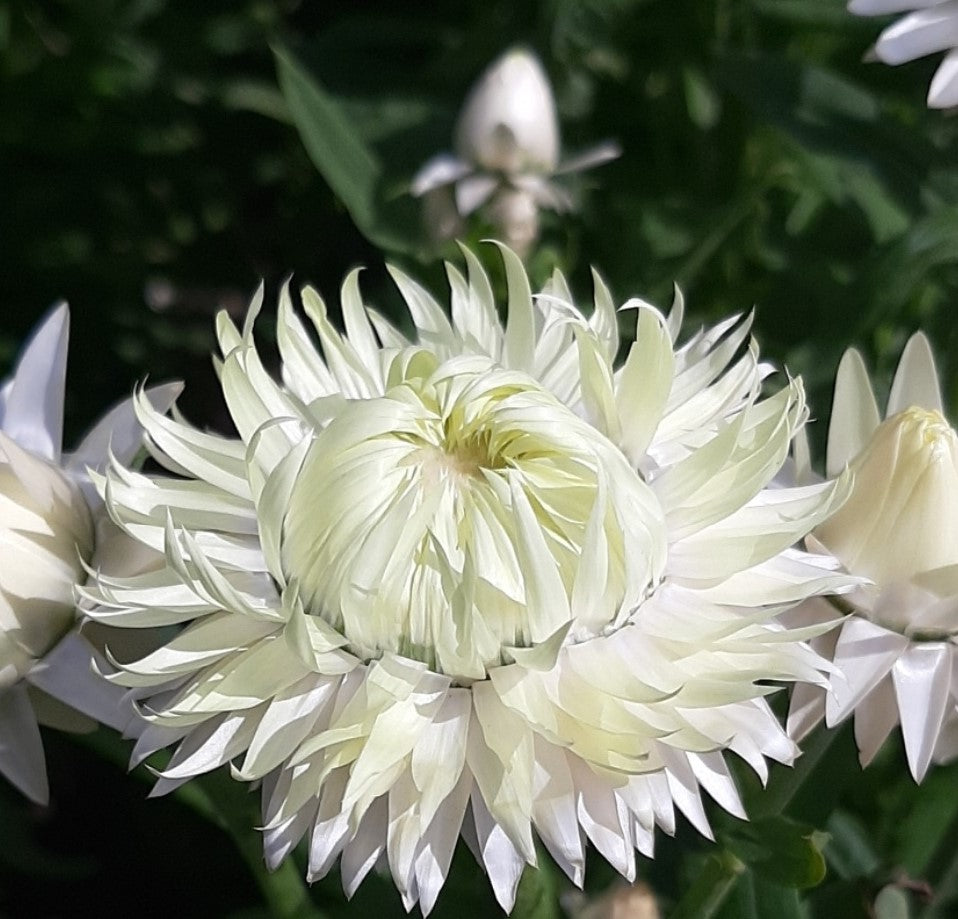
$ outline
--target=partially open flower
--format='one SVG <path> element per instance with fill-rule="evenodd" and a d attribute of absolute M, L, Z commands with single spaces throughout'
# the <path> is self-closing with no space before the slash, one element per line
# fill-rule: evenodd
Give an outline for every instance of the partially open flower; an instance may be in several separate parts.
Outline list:
<path fill-rule="evenodd" d="M 550 83 L 538 59 L 526 49 L 511 49 L 489 66 L 473 87 L 464 104 L 455 128 L 455 155 L 442 153 L 427 162 L 413 180 L 412 194 L 424 197 L 424 214 L 428 229 L 438 240 L 450 238 L 462 229 L 452 217 L 464 218 L 481 208 L 504 240 L 521 254 L 528 251 L 539 235 L 539 208 L 567 211 L 574 205 L 568 193 L 550 179 L 553 175 L 576 171 L 600 164 L 618 156 L 618 145 L 605 143 L 564 164 L 559 164 L 560 144 L 556 107 Z"/>
<path fill-rule="evenodd" d="M 958 435 L 944 418 L 935 367 L 928 340 L 919 332 L 908 342 L 895 376 L 885 420 L 881 420 L 859 352 L 848 350 L 838 369 L 828 446 L 828 470 L 831 475 L 849 463 L 856 479 L 850 499 L 814 533 L 814 544 L 834 553 L 849 571 L 875 582 L 842 599 L 852 613 L 836 634 L 814 640 L 842 671 L 827 697 L 818 687 L 795 687 L 788 730 L 801 738 L 823 716 L 830 727 L 855 712 L 855 732 L 863 765 L 868 763 L 900 720 L 911 774 L 920 782 L 932 761 L 958 756 L 958 680 L 953 679 L 958 631 Z M 802 606 L 792 614 L 801 625 L 835 613 L 829 605 L 818 599 Z"/>
<path fill-rule="evenodd" d="M 801 641 L 812 632 L 789 633 L 776 620 L 777 611 L 810 595 L 850 585 L 832 562 L 789 548 L 844 498 L 845 480 L 794 489 L 769 487 L 807 413 L 798 380 L 766 400 L 760 396 L 766 371 L 749 336 L 749 320 L 737 316 L 675 347 L 683 308 L 679 297 L 669 319 L 637 300 L 637 339 L 617 370 L 618 320 L 607 288 L 596 279 L 595 312 L 585 319 L 558 273 L 537 300 L 515 254 L 504 250 L 509 290 L 508 321 L 500 325 L 488 279 L 470 252 L 468 280 L 451 266 L 452 319 L 423 288 L 393 270 L 418 332 L 411 341 L 361 300 L 354 272 L 341 292 L 346 336 L 335 330 L 318 295 L 307 287 L 301 297 L 323 348 L 321 357 L 284 290 L 277 328 L 284 386 L 265 374 L 252 336 L 258 297 L 241 332 L 220 315 L 221 382 L 240 440 L 216 437 L 138 403 L 157 460 L 178 476 L 144 476 L 115 464 L 100 484 L 114 518 L 130 535 L 167 554 L 164 570 L 139 577 L 103 577 L 86 592 L 89 616 L 120 627 L 183 622 L 185 629 L 156 653 L 117 669 L 110 679 L 139 693 L 148 722 L 133 758 L 173 744 L 175 751 L 156 788 L 161 792 L 230 761 L 238 778 L 261 781 L 266 857 L 274 867 L 308 834 L 310 879 L 324 876 L 340 857 L 344 889 L 351 894 L 378 859 L 385 858 L 406 905 L 430 912 L 445 878 L 460 829 L 487 871 L 501 905 L 510 910 L 523 866 L 536 863 L 535 833 L 577 885 L 582 883 L 587 839 L 628 879 L 635 876 L 635 850 L 652 853 L 654 825 L 673 831 L 676 806 L 707 835 L 700 785 L 733 814 L 743 810 L 721 751 L 731 748 L 764 777 L 766 756 L 789 763 L 797 753 L 764 701 L 772 680 L 820 680 L 825 663 Z"/>
<path fill-rule="evenodd" d="M 866 16 L 875 16 L 912 10 L 909 14 L 883 30 L 874 48 L 875 56 L 884 63 L 897 65 L 940 51 L 948 51 L 933 79 L 928 94 L 928 105 L 933 108 L 950 108 L 958 106 L 958 2 L 954 0 L 850 0 L 848 7 L 851 12 Z"/>
<path fill-rule="evenodd" d="M 69 319 L 66 307 L 60 306 L 45 319 L 26 346 L 11 379 L 0 388 L 0 772 L 33 801 L 46 802 L 48 790 L 37 716 L 60 727 L 82 726 L 88 721 L 77 712 L 107 720 L 119 697 L 90 673 L 91 652 L 76 635 L 64 641 L 75 620 L 74 590 L 86 577 L 84 568 L 95 556 L 95 510 L 101 504 L 86 476 L 87 465 L 104 464 L 111 439 L 115 453 L 131 459 L 138 446 L 138 429 L 129 400 L 102 419 L 73 455 L 61 456 L 63 405 Z M 175 390 L 168 388 L 156 393 L 167 405 Z"/>

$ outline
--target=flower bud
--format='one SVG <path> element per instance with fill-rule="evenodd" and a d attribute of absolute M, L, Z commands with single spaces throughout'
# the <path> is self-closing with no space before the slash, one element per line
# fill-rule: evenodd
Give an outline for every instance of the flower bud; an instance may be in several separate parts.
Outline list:
<path fill-rule="evenodd" d="M 538 59 L 526 50 L 512 49 L 491 64 L 473 87 L 463 107 L 456 127 L 455 142 L 458 156 L 487 170 L 508 173 L 533 172 L 550 173 L 557 167 L 559 152 L 559 133 L 555 103 L 548 79 Z"/>
<path fill-rule="evenodd" d="M 958 436 L 938 411 L 912 407 L 891 416 L 880 425 L 852 465 L 855 481 L 851 497 L 815 534 L 852 572 L 872 578 L 879 586 L 906 580 L 921 572 L 958 563 Z"/>
<path fill-rule="evenodd" d="M 11 686 L 25 675 L 36 661 L 49 651 L 70 628 L 74 619 L 73 589 L 82 572 L 82 560 L 89 559 L 93 545 L 93 529 L 91 515 L 80 490 L 53 464 L 20 448 L 7 437 L 0 439 L 0 550 L 4 556 L 0 570 L 0 689 Z"/>

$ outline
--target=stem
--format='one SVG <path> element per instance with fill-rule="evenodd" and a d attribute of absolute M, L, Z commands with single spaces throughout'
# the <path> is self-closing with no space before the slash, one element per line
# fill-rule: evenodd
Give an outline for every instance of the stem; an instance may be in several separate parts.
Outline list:
<path fill-rule="evenodd" d="M 220 771 L 198 777 L 175 791 L 174 796 L 193 783 L 208 802 L 208 809 L 231 838 L 254 878 L 275 919 L 324 919 L 324 914 L 313 904 L 300 870 L 291 858 L 285 859 L 274 872 L 267 869 L 264 858 L 261 834 L 253 829 L 259 818 L 254 798 L 249 795 L 246 789 Z M 195 808 L 196 803 L 185 801 Z"/>
<path fill-rule="evenodd" d="M 807 782 L 839 736 L 844 733 L 842 728 L 826 728 L 822 726 L 815 731 L 804 745 L 802 755 L 793 767 L 785 769 L 776 769 L 767 786 L 754 802 L 750 802 L 749 815 L 754 820 L 762 817 L 781 814 Z"/>
<path fill-rule="evenodd" d="M 291 858 L 287 858 L 273 873 L 268 870 L 264 861 L 261 835 L 253 828 L 260 818 L 245 787 L 218 770 L 192 779 L 172 792 L 172 796 L 204 819 L 221 827 L 231 838 L 250 871 L 272 915 L 277 919 L 324 919 L 324 913 L 312 903 L 304 880 L 299 869 Z M 118 737 L 100 730 L 88 735 L 79 735 L 78 740 L 121 769 L 127 769 L 128 757 L 127 746 Z M 144 781 L 152 781 L 154 776 L 141 767 L 131 773 Z M 162 762 L 154 762 L 155 768 L 162 768 Z"/>
<path fill-rule="evenodd" d="M 538 867 L 527 867 L 521 875 L 514 908 L 510 919 L 559 919 L 560 914 L 557 896 L 557 890 L 551 862 L 540 850 Z"/>
<path fill-rule="evenodd" d="M 746 871 L 746 865 L 725 849 L 708 857 L 695 881 L 672 911 L 669 919 L 709 919 L 717 913 L 739 878 Z"/>
<path fill-rule="evenodd" d="M 269 871 L 265 863 L 259 834 L 251 830 L 247 823 L 235 820 L 235 815 L 231 815 L 226 828 L 249 869 L 270 909 L 271 914 L 278 919 L 323 919 L 324 915 L 312 902 L 299 868 L 291 858 L 284 860 L 275 871 Z"/>

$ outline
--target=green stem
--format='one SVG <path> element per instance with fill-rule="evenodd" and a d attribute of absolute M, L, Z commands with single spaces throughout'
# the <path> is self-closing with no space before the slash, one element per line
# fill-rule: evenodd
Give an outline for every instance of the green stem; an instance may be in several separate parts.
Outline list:
<path fill-rule="evenodd" d="M 762 817 L 782 814 L 795 797 L 813 775 L 820 762 L 824 759 L 838 737 L 845 732 L 840 728 L 829 729 L 820 726 L 803 745 L 803 751 L 801 756 L 793 767 L 776 769 L 763 792 L 753 801 L 749 803 L 749 815 L 751 819 L 756 820 Z"/>
<path fill-rule="evenodd" d="M 672 911 L 669 919 L 709 919 L 717 913 L 746 868 L 743 862 L 725 849 L 707 858 L 695 881 Z"/>
<path fill-rule="evenodd" d="M 526 867 L 520 880 L 514 908 L 511 914 L 511 919 L 559 919 L 560 913 L 556 881 L 551 860 L 540 850 L 538 867 Z"/>
<path fill-rule="evenodd" d="M 291 858 L 285 859 L 275 871 L 269 871 L 264 860 L 261 834 L 253 828 L 260 817 L 255 806 L 255 797 L 251 797 L 245 788 L 220 771 L 199 777 L 180 787 L 174 794 L 194 784 L 208 802 L 215 819 L 230 836 L 258 886 L 275 919 L 324 919 L 324 913 L 313 904 L 300 870 Z M 192 806 L 196 809 L 196 804 L 186 801 Z"/>
<path fill-rule="evenodd" d="M 222 828 L 230 836 L 249 869 L 274 919 L 324 919 L 324 913 L 311 902 L 307 887 L 299 869 L 291 858 L 287 858 L 274 873 L 268 870 L 264 861 L 261 834 L 253 829 L 260 817 L 254 808 L 255 798 L 249 795 L 246 788 L 219 770 L 192 779 L 172 792 L 173 797 L 204 819 Z M 127 769 L 129 747 L 116 735 L 100 730 L 88 735 L 77 735 L 78 741 L 121 769 Z M 134 770 L 132 774 L 145 781 L 152 781 L 154 776 L 142 767 Z M 153 768 L 162 768 L 162 758 L 151 757 Z"/>
<path fill-rule="evenodd" d="M 243 858 L 269 907 L 271 914 L 277 919 L 324 919 L 324 913 L 313 904 L 299 868 L 291 858 L 284 860 L 275 871 L 268 871 L 263 857 L 262 842 L 257 831 L 251 831 L 250 825 L 237 826 L 235 820 L 230 820 L 226 828 Z"/>

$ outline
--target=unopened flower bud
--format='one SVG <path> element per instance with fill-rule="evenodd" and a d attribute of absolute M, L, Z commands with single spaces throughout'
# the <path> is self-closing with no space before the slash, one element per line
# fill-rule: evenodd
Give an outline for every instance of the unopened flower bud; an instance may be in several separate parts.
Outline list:
<path fill-rule="evenodd" d="M 82 571 L 81 559 L 88 559 L 94 542 L 91 515 L 79 489 L 54 465 L 20 448 L 8 438 L 0 436 L 0 550 L 3 554 L 3 563 L 0 567 L 0 688 L 8 687 L 26 675 L 37 659 L 43 656 L 69 630 L 74 618 L 73 588 Z"/>
<path fill-rule="evenodd" d="M 913 407 L 891 416 L 877 428 L 866 447 L 851 465 L 856 478 L 851 497 L 815 534 L 850 570 L 883 585 L 910 578 L 923 571 L 958 563 L 958 436 L 939 412 Z"/>
<path fill-rule="evenodd" d="M 525 49 L 512 49 L 490 65 L 472 89 L 464 105 L 456 127 L 455 144 L 459 156 L 488 170 L 507 173 L 532 172 L 550 173 L 557 167 L 559 152 L 559 133 L 555 103 L 548 79 L 538 59 Z"/>

